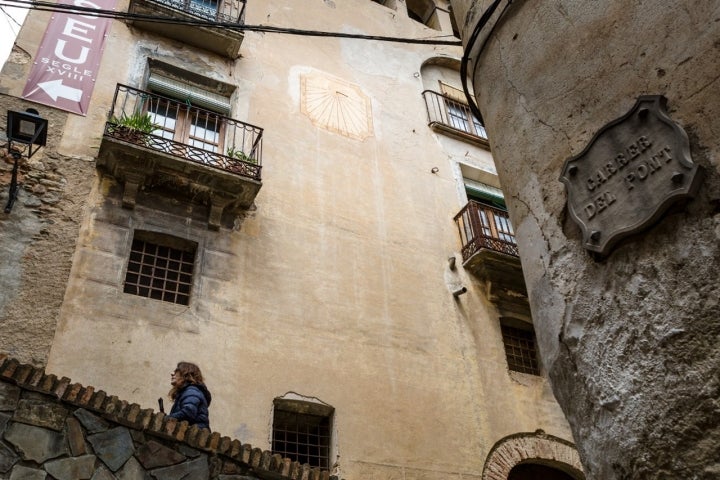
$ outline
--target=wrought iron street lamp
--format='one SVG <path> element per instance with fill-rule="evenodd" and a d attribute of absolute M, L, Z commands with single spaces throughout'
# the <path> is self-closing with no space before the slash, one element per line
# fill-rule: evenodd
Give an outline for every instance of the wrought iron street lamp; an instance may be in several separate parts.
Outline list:
<path fill-rule="evenodd" d="M 5 213 L 10 213 L 18 194 L 19 186 L 17 180 L 18 164 L 23 155 L 23 149 L 19 148 L 18 144 L 27 146 L 27 158 L 29 158 L 46 144 L 48 121 L 40 116 L 37 110 L 30 108 L 24 112 L 10 111 L 7 112 L 7 125 L 8 151 L 14 161 L 12 172 L 9 195 L 7 204 L 4 210 Z M 37 147 L 33 152 L 33 144 Z"/>

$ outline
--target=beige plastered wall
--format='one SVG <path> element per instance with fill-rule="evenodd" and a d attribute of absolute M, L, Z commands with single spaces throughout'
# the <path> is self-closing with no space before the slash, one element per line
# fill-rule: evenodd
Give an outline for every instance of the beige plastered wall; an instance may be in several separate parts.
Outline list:
<path fill-rule="evenodd" d="M 483 284 L 460 268 L 451 272 L 447 259 L 460 251 L 459 236 L 452 218 L 465 203 L 459 163 L 494 174 L 492 159 L 487 150 L 432 132 L 427 125 L 421 68 L 430 57 L 460 58 L 460 47 L 419 46 L 358 40 L 246 33 L 239 60 L 233 62 L 114 22 L 87 118 L 69 115 L 56 149 L 80 159 L 96 155 L 116 82 L 140 86 L 149 56 L 236 86 L 232 117 L 263 127 L 263 185 L 252 209 L 238 218 L 234 227 L 209 232 L 205 221 L 175 205 L 164 214 L 141 200 L 133 211 L 120 208 L 121 188 L 111 177 L 89 177 L 87 193 L 73 198 L 84 206 L 76 245 L 47 369 L 148 407 L 169 390 L 169 374 L 180 359 L 199 363 L 214 397 L 210 415 L 213 429 L 263 448 L 269 448 L 273 398 L 293 392 L 334 406 L 332 462 L 337 459 L 344 478 L 479 478 L 487 453 L 496 441 L 510 434 L 539 430 L 573 440 L 544 378 L 508 372 L 497 316 Z M 397 10 L 366 1 L 298 1 L 249 2 L 246 22 L 322 30 L 414 37 L 437 36 L 437 32 L 407 18 L 401 1 Z M 134 229 L 151 230 L 187 238 L 199 243 L 192 302 L 186 307 L 124 294 L 121 290 Z M 358 85 L 371 104 L 372 135 L 361 141 L 319 128 L 300 110 L 302 75 L 321 74 Z M 29 52 L 35 50 L 46 15 L 33 13 L 30 18 L 39 28 L 24 29 L 19 40 Z M 18 77 L 7 84 L 10 95 L 20 95 L 24 80 Z M 455 300 L 449 290 L 458 283 L 468 287 L 468 293 Z"/>

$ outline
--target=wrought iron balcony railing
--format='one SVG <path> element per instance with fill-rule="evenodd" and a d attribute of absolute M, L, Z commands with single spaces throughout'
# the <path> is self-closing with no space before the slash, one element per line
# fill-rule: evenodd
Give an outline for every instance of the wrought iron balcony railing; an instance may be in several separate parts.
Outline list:
<path fill-rule="evenodd" d="M 196 17 L 205 20 L 227 23 L 233 23 L 242 24 L 244 20 L 246 0 L 151 0 L 157 3 Z"/>
<path fill-rule="evenodd" d="M 118 84 L 103 135 L 122 141 L 242 176 L 257 180 L 261 178 L 262 137 L 263 129 L 177 100 Z"/>
<path fill-rule="evenodd" d="M 481 122 L 473 115 L 468 105 L 449 96 L 430 90 L 425 90 L 423 94 L 428 114 L 429 126 L 440 126 L 445 127 L 462 135 L 467 135 L 482 140 L 487 141 L 487 134 L 485 129 Z"/>
<path fill-rule="evenodd" d="M 454 218 L 459 230 L 462 241 L 462 257 L 465 262 L 477 252 L 483 248 L 514 256 L 519 256 L 513 229 L 507 211 L 485 205 L 471 200 Z"/>

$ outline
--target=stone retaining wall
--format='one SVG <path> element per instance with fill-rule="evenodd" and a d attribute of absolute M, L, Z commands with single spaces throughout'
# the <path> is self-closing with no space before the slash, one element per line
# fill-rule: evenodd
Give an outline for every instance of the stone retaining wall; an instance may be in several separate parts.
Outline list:
<path fill-rule="evenodd" d="M 70 379 L 47 375 L 44 371 L 0 354 L 0 479 L 21 480 L 51 479 L 66 480 L 84 479 L 101 480 L 163 480 L 186 479 L 251 480 L 255 479 L 290 480 L 338 480 L 326 471 L 300 464 L 210 431 L 180 422 L 161 413 L 124 401 L 93 388 L 71 383 Z"/>

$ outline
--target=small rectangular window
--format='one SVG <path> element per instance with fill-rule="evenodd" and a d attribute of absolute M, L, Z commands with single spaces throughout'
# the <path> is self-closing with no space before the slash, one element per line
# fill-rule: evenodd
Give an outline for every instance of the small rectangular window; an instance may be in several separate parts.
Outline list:
<path fill-rule="evenodd" d="M 532 330 L 517 328 L 503 324 L 501 324 L 501 328 L 508 366 L 510 370 L 535 375 L 540 375 L 539 367 L 536 350 L 534 333 Z"/>
<path fill-rule="evenodd" d="M 173 237 L 147 232 L 136 232 L 131 248 L 124 285 L 124 292 L 135 295 L 188 306 L 193 282 L 193 275 L 196 247 L 195 243 Z"/>
<path fill-rule="evenodd" d="M 301 401 L 291 401 L 276 399 L 274 407 L 272 442 L 272 452 L 300 463 L 324 469 L 329 469 L 331 426 L 331 416 L 332 408 Z"/>

